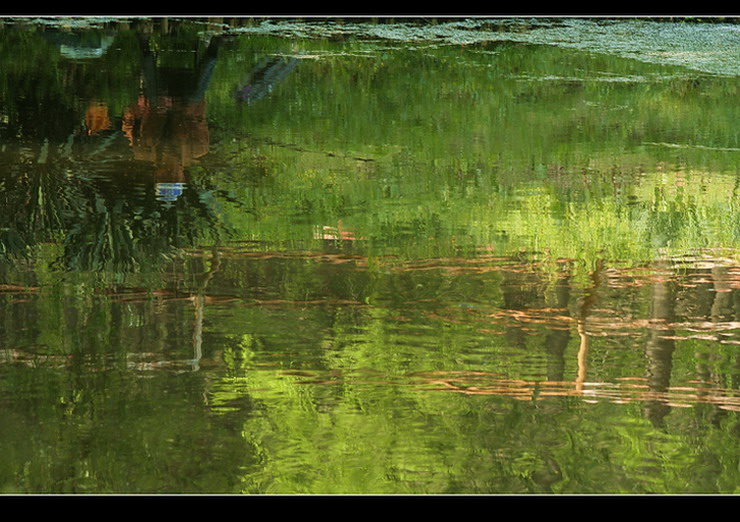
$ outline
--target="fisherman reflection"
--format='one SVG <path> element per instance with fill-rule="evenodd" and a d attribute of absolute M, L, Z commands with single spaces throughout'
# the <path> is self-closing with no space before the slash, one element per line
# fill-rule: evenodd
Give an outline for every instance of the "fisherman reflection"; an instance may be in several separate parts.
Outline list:
<path fill-rule="evenodd" d="M 148 38 L 142 36 L 140 40 L 142 51 L 142 73 L 143 89 L 136 103 L 124 111 L 122 129 L 129 141 L 135 159 L 152 163 L 155 167 L 154 174 L 158 199 L 169 202 L 176 200 L 182 193 L 186 184 L 185 169 L 209 152 L 209 131 L 205 113 L 205 93 L 215 66 L 219 47 L 223 41 L 222 37 L 213 37 L 193 69 L 176 69 L 157 66 L 155 54 L 150 47 Z"/>
<path fill-rule="evenodd" d="M 215 67 L 219 48 L 229 36 L 216 36 L 212 38 L 206 50 L 193 69 L 177 69 L 158 67 L 156 53 L 152 51 L 148 38 L 141 35 L 143 90 L 136 103 L 124 112 L 122 132 L 128 137 L 135 159 L 155 164 L 155 179 L 158 198 L 164 201 L 175 201 L 184 190 L 186 183 L 185 169 L 209 152 L 209 131 L 206 115 L 205 93 Z M 245 84 L 237 89 L 237 101 L 252 103 L 270 94 L 274 86 L 285 78 L 296 67 L 297 59 L 291 58 L 272 57 L 263 60 L 251 71 Z"/>

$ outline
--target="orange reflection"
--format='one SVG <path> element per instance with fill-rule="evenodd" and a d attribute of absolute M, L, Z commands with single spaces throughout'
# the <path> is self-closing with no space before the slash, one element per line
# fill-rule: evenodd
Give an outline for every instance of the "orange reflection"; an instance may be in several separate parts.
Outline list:
<path fill-rule="evenodd" d="M 343 225 L 342 220 L 338 220 L 336 227 L 326 226 L 317 229 L 315 233 L 315 239 L 336 240 L 345 240 L 352 241 L 365 238 L 360 237 L 356 237 L 353 231 L 346 229 Z"/>
<path fill-rule="evenodd" d="M 88 135 L 94 135 L 104 130 L 111 128 L 111 122 L 107 105 L 102 102 L 98 102 L 92 101 L 89 105 L 86 111 L 85 118 L 85 123 Z"/>
<path fill-rule="evenodd" d="M 163 183 L 183 182 L 185 178 L 184 169 L 209 151 L 209 131 L 205 114 L 205 101 L 189 103 L 175 97 L 162 97 L 158 99 L 156 105 L 142 95 L 135 104 L 124 111 L 122 130 L 129 140 L 135 159 L 154 163 L 156 181 Z"/>

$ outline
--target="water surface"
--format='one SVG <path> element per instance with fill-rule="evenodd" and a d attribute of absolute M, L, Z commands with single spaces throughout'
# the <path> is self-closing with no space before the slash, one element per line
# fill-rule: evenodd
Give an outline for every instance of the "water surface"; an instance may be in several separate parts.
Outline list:
<path fill-rule="evenodd" d="M 457 20 L 449 21 L 5 19 L 0 27 L 0 402 L 0 488 L 7 493 L 316 493 L 320 494 L 737 493 L 739 485 L 740 333 L 740 229 L 737 25 L 637 20 Z"/>

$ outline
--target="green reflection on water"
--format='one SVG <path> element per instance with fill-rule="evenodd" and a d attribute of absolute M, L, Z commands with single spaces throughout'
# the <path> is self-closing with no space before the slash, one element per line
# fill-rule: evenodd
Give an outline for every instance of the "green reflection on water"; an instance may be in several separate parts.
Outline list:
<path fill-rule="evenodd" d="M 691 52 L 722 27 L 587 22 L 407 24 L 365 22 L 340 35 L 332 23 L 315 23 L 306 37 L 289 36 L 303 24 L 250 21 L 136 21 L 7 22 L 0 30 L 1 200 L 0 263 L 2 440 L 0 486 L 6 492 L 90 493 L 736 493 L 738 486 L 738 269 L 736 77 L 706 65 L 706 54 L 656 57 L 648 43 L 679 33 Z M 605 44 L 626 27 L 645 45 L 642 53 Z"/>

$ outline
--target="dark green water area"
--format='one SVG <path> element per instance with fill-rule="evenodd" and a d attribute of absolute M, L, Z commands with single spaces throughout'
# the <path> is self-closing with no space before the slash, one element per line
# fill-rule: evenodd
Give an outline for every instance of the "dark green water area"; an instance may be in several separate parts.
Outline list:
<path fill-rule="evenodd" d="M 457 19 L 447 20 L 0 18 L 0 492 L 8 494 L 740 494 L 740 25 L 679 20 L 573 19 Z"/>

